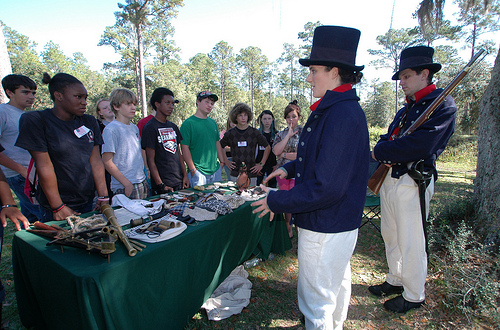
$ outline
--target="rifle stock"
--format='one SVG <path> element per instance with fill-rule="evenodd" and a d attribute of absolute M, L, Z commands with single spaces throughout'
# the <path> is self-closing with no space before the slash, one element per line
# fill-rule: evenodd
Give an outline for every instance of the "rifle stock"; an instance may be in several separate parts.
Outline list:
<path fill-rule="evenodd" d="M 486 50 L 481 49 L 449 84 L 441 93 L 428 107 L 422 114 L 400 137 L 406 136 L 412 133 L 421 125 L 426 122 L 433 113 L 446 98 L 458 85 L 470 70 L 476 61 Z M 373 193 L 378 194 L 388 171 L 389 171 L 389 167 L 381 165 L 369 179 L 368 183 L 368 187 Z"/>
<path fill-rule="evenodd" d="M 368 183 L 368 187 L 374 194 L 378 195 L 379 192 L 383 182 L 390 168 L 390 167 L 386 166 L 382 164 L 376 170 L 369 179 Z"/>

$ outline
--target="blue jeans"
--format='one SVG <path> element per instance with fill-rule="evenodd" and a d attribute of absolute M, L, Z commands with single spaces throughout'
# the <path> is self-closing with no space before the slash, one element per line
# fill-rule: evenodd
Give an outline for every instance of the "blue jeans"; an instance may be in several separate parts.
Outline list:
<path fill-rule="evenodd" d="M 228 182 L 230 179 L 231 168 L 230 170 L 226 164 L 225 163 L 224 168 L 227 178 Z M 232 157 L 228 157 L 229 162 L 232 162 Z"/>
<path fill-rule="evenodd" d="M 70 206 L 72 210 L 83 214 L 89 212 L 93 210 L 94 203 L 93 199 L 88 202 L 79 206 L 73 207 Z M 41 222 L 44 222 L 53 221 L 53 213 L 51 209 L 47 209 L 43 207 L 40 207 L 41 213 Z"/>
<path fill-rule="evenodd" d="M 19 202 L 21 209 L 21 213 L 27 218 L 30 223 L 37 221 L 41 218 L 40 206 L 32 204 L 29 199 L 24 192 L 25 179 L 22 175 L 18 175 L 13 177 L 7 178 L 7 181 L 10 187 L 14 192 L 19 200 Z"/>
<path fill-rule="evenodd" d="M 197 186 L 199 186 L 216 182 L 220 182 L 222 181 L 222 177 L 221 173 L 222 169 L 220 166 L 217 171 L 214 173 L 210 175 L 206 175 L 202 173 L 198 170 L 197 169 L 193 176 L 190 172 L 189 174 L 188 172 L 188 178 L 192 187 Z"/>

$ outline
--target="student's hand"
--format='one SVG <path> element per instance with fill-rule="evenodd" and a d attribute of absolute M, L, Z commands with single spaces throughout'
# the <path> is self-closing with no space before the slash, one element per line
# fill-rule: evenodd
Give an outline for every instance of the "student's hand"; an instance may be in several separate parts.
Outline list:
<path fill-rule="evenodd" d="M 65 205 L 62 209 L 57 212 L 53 213 L 53 219 L 57 221 L 65 220 L 68 216 L 76 215 L 80 215 L 80 213 L 76 212 L 67 206 Z"/>
<path fill-rule="evenodd" d="M 14 207 L 8 207 L 3 209 L 2 209 L 0 213 L 0 220 L 3 227 L 7 227 L 7 223 L 6 218 L 8 218 L 13 222 L 15 226 L 18 231 L 21 230 L 20 223 L 20 221 L 23 225 L 25 229 L 29 228 L 30 224 L 26 217 L 20 212 L 18 208 Z"/>
<path fill-rule="evenodd" d="M 294 128 L 293 130 L 292 128 L 289 124 L 288 129 L 288 131 L 286 136 L 288 139 L 297 134 L 299 132 L 294 132 Z"/>
<path fill-rule="evenodd" d="M 95 208 L 94 206 L 94 211 L 100 211 L 102 205 L 109 205 L 109 198 L 102 198 L 104 199 L 97 198 Z"/>
<path fill-rule="evenodd" d="M 133 185 L 129 180 L 124 186 L 124 192 L 127 197 L 128 197 L 132 194 L 133 190 Z"/>
<path fill-rule="evenodd" d="M 190 184 L 189 179 L 187 175 L 188 174 L 184 175 L 183 180 L 183 188 L 185 189 L 190 187 Z"/>
<path fill-rule="evenodd" d="M 267 201 L 267 195 L 263 198 L 251 204 L 252 207 L 257 207 L 251 212 L 254 214 L 259 213 L 259 218 L 261 218 L 267 214 L 268 213 L 270 213 L 270 221 L 272 221 L 274 217 L 274 212 L 271 211 L 268 206 Z M 269 188 L 268 188 L 261 184 L 260 188 L 267 193 L 269 192 Z"/>
<path fill-rule="evenodd" d="M 257 164 L 250 169 L 251 173 L 260 173 L 261 169 L 262 171 L 263 166 L 259 164 Z"/>
<path fill-rule="evenodd" d="M 171 187 L 165 185 L 163 188 L 163 190 L 165 193 L 170 192 L 174 192 L 174 189 Z"/>
<path fill-rule="evenodd" d="M 236 162 L 231 161 L 227 163 L 226 164 L 226 165 L 229 169 L 234 170 L 236 167 Z"/>
<path fill-rule="evenodd" d="M 282 179 L 286 179 L 287 175 L 282 169 L 278 168 L 277 170 L 268 175 L 266 179 L 262 182 L 265 184 L 267 184 L 269 180 L 270 180 L 275 177 L 279 177 Z"/>

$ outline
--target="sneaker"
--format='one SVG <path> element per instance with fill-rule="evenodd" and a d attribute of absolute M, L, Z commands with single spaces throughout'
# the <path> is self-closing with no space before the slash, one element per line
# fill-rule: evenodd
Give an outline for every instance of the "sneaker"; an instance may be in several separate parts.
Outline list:
<path fill-rule="evenodd" d="M 384 302 L 384 306 L 387 310 L 398 313 L 405 313 L 410 310 L 416 308 L 418 308 L 425 304 L 425 300 L 420 302 L 410 302 L 405 299 L 400 295 L 400 296 L 391 299 Z"/>
<path fill-rule="evenodd" d="M 379 285 L 375 285 L 368 288 L 371 293 L 377 296 L 386 296 L 394 294 L 401 294 L 404 290 L 403 286 L 394 286 L 385 281 L 385 282 Z"/>

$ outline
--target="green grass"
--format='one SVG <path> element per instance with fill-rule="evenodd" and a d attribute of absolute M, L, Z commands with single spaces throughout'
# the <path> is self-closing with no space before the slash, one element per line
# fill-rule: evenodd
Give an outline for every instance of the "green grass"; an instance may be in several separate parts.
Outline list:
<path fill-rule="evenodd" d="M 403 315 L 386 312 L 382 306 L 384 300 L 369 294 L 367 287 L 384 281 L 387 268 L 383 241 L 379 233 L 368 223 L 360 229 L 357 246 L 351 261 L 352 273 L 352 293 L 349 310 L 348 319 L 344 325 L 344 329 L 495 329 L 488 318 L 474 318 L 450 309 L 447 305 L 445 288 L 446 278 L 443 278 L 441 255 L 430 253 L 428 278 L 426 287 L 427 305 Z M 201 310 L 193 316 L 186 329 L 249 329 L 272 328 L 305 329 L 299 320 L 301 315 L 298 308 L 296 290 L 298 270 L 296 233 L 293 242 L 293 248 L 284 255 L 277 255 L 274 259 L 263 262 L 249 270 L 249 280 L 253 283 L 251 303 L 239 314 L 218 322 L 208 320 L 205 312 Z M 431 217 L 438 220 L 452 205 L 470 196 L 473 191 L 473 180 L 475 176 L 475 157 L 477 153 L 472 138 L 458 137 L 451 141 L 449 146 L 438 163 L 439 177 L 435 187 L 435 194 L 431 204 Z M 6 234 L 0 270 L 3 281 L 7 289 L 7 298 L 4 304 L 4 320 L 7 329 L 22 329 L 17 313 L 10 259 L 12 234 L 12 228 L 10 224 Z M 375 223 L 380 224 L 380 220 L 376 219 Z"/>

